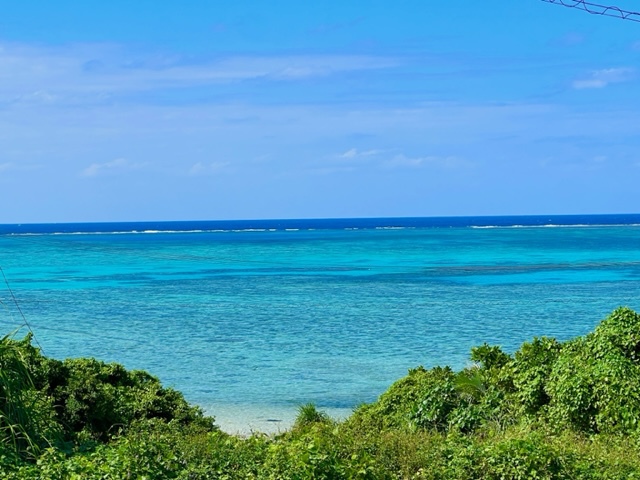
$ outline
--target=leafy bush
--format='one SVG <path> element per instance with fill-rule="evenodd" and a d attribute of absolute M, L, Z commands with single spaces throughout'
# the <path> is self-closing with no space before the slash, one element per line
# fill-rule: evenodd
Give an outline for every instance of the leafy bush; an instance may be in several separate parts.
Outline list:
<path fill-rule="evenodd" d="M 162 387 L 158 379 L 143 371 L 128 371 L 118 364 L 109 364 L 92 359 L 73 359 L 60 361 L 43 357 L 37 349 L 31 345 L 31 335 L 18 342 L 7 336 L 0 340 L 0 456 L 17 455 L 23 458 L 36 455 L 39 449 L 51 446 L 66 448 L 62 441 L 84 441 L 89 440 L 102 442 L 139 420 L 154 419 L 186 425 L 196 424 L 208 431 L 214 430 L 213 418 L 205 417 L 198 407 L 190 406 L 180 392 Z"/>
<path fill-rule="evenodd" d="M 638 431 L 640 414 L 640 316 L 630 309 L 622 308 L 615 311 L 588 335 L 571 341 L 564 345 L 552 368 L 545 390 L 550 398 L 551 413 L 558 422 L 586 432 L 621 432 L 628 433 Z"/>
<path fill-rule="evenodd" d="M 556 361 L 561 351 L 562 345 L 553 338 L 536 338 L 531 342 L 525 342 L 515 354 L 513 359 L 508 365 L 515 395 L 520 405 L 526 414 L 536 414 L 551 401 L 546 388 L 546 384 Z"/>
<path fill-rule="evenodd" d="M 57 374 L 47 386 L 46 390 L 53 399 L 58 417 L 70 439 L 79 434 L 103 441 L 119 429 L 128 426 L 135 420 L 156 418 L 166 421 L 176 421 L 183 424 L 198 422 L 212 426 L 213 419 L 206 419 L 199 408 L 190 406 L 179 392 L 162 387 L 158 379 L 143 371 L 128 371 L 120 365 L 113 363 L 109 364 L 93 359 L 70 359 L 63 362 L 48 360 L 52 365 L 48 370 Z"/>
<path fill-rule="evenodd" d="M 447 367 L 417 368 L 395 383 L 372 404 L 360 406 L 345 422 L 336 422 L 310 404 L 301 407 L 293 429 L 274 437 L 257 434 L 245 439 L 231 436 L 214 428 L 212 420 L 187 403 L 179 392 L 163 388 L 156 378 L 144 372 L 128 371 L 121 366 L 88 359 L 58 361 L 45 358 L 26 339 L 18 342 L 7 338 L 0 341 L 0 471 L 3 479 L 79 479 L 172 478 L 184 480 L 225 479 L 480 479 L 561 479 L 608 480 L 640 477 L 640 316 L 628 309 L 618 309 L 588 335 L 563 343 L 542 336 L 524 344 L 512 356 L 489 344 L 472 349 L 471 358 L 477 364 L 458 373 Z"/>
<path fill-rule="evenodd" d="M 374 429 L 389 428 L 410 429 L 415 421 L 416 411 L 419 403 L 435 389 L 446 392 L 448 379 L 455 375 L 449 367 L 439 367 L 429 370 L 419 367 L 409 371 L 407 376 L 397 381 L 373 403 L 363 405 L 356 409 L 350 421 L 355 422 L 361 422 Z M 437 424 L 440 420 L 450 409 L 449 404 L 452 400 L 448 397 L 438 399 L 439 404 L 433 407 L 433 414 L 438 416 L 431 423 Z"/>

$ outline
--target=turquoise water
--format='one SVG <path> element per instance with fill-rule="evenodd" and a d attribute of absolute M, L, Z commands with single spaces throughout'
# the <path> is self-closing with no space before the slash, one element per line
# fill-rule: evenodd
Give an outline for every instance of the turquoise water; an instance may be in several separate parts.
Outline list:
<path fill-rule="evenodd" d="M 361 403 L 373 400 L 412 366 L 448 364 L 458 368 L 468 364 L 469 348 L 486 341 L 512 351 L 522 342 L 540 334 L 566 339 L 585 333 L 620 304 L 640 310 L 640 227 L 634 215 L 623 225 L 584 226 L 602 218 L 580 218 L 580 225 L 488 228 L 492 224 L 434 225 L 427 220 L 342 221 L 261 222 L 257 228 L 223 228 L 231 225 L 189 225 L 189 233 L 144 225 L 74 226 L 4 227 L 0 236 L 0 263 L 20 306 L 45 354 L 58 358 L 92 356 L 149 371 L 218 418 L 228 429 L 261 428 L 270 423 L 284 426 L 300 404 L 311 402 L 339 415 Z M 23 322 L 6 286 L 0 290 L 0 325 L 6 334 Z M 505 223 L 519 226 L 531 220 L 516 219 Z"/>

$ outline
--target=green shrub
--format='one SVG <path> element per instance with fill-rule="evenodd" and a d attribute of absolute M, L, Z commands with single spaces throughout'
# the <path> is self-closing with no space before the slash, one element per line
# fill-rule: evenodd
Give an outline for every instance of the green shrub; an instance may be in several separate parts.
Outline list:
<path fill-rule="evenodd" d="M 483 345 L 472 350 L 471 358 L 477 364 L 458 373 L 447 367 L 413 369 L 372 404 L 360 406 L 346 422 L 335 422 L 310 404 L 301 407 L 293 429 L 277 436 L 256 435 L 245 439 L 228 435 L 213 428 L 213 420 L 187 403 L 179 392 L 163 388 L 154 376 L 90 359 L 58 361 L 45 358 L 26 339 L 19 342 L 6 338 L 0 341 L 0 478 L 20 480 L 158 478 L 189 480 L 220 479 L 387 479 L 469 480 L 478 479 L 547 479 L 606 480 L 640 478 L 640 336 L 640 316 L 628 309 L 617 309 L 590 334 L 564 343 L 544 337 L 527 342 L 511 356 L 494 346 Z M 60 442 L 63 432 L 68 442 Z"/>
<path fill-rule="evenodd" d="M 310 404 L 301 405 L 298 409 L 298 414 L 294 424 L 294 428 L 302 428 L 306 426 L 311 425 L 315 423 L 325 423 L 330 422 L 329 416 L 324 412 L 318 411 L 314 404 Z"/>
<path fill-rule="evenodd" d="M 204 417 L 200 409 L 189 405 L 180 393 L 172 389 L 163 388 L 157 378 L 141 371 L 128 371 L 118 364 L 112 363 L 108 364 L 94 359 L 68 359 L 63 362 L 49 360 L 48 371 L 56 373 L 45 389 L 51 396 L 55 405 L 58 419 L 64 427 L 68 438 L 88 437 L 103 442 L 120 429 L 127 427 L 135 420 L 156 418 L 166 421 L 176 421 L 184 424 L 199 422 L 213 429 L 213 419 Z"/>
<path fill-rule="evenodd" d="M 546 385 L 562 347 L 558 341 L 552 338 L 543 337 L 533 339 L 533 341 L 524 343 L 514 356 L 513 360 L 509 362 L 508 366 L 516 398 L 526 414 L 536 414 L 551 401 L 546 389 Z"/>
<path fill-rule="evenodd" d="M 433 419 L 428 420 L 426 410 L 424 415 L 419 415 L 427 423 L 438 425 L 443 421 L 442 417 L 449 413 L 452 394 L 447 391 L 448 387 L 447 382 L 455 376 L 454 372 L 448 367 L 438 367 L 428 370 L 421 367 L 410 370 L 407 376 L 397 381 L 372 404 L 363 405 L 357 408 L 349 421 L 362 423 L 374 429 L 389 428 L 411 429 L 416 421 L 416 410 L 419 409 L 419 404 L 428 396 L 433 394 L 434 389 L 440 389 L 446 396 L 437 400 L 438 404 L 433 407 Z"/>
<path fill-rule="evenodd" d="M 629 309 L 622 308 L 615 311 L 596 328 L 594 332 L 565 344 L 555 362 L 545 389 L 550 398 L 550 412 L 557 421 L 582 431 L 595 433 L 600 432 L 633 432 L 638 430 L 640 414 L 640 360 L 638 356 L 640 349 L 640 316 Z"/>
<path fill-rule="evenodd" d="M 521 480 L 538 480 L 565 479 L 570 475 L 561 456 L 547 440 L 544 436 L 534 433 L 521 438 L 511 438 L 487 445 L 482 453 L 475 470 L 478 478 L 482 478 L 500 480 L 504 479 Z"/>

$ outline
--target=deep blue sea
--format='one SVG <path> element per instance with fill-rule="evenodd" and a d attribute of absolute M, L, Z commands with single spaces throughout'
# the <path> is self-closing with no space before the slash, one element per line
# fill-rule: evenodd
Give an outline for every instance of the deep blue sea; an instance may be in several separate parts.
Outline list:
<path fill-rule="evenodd" d="M 347 414 L 355 405 L 373 400 L 411 367 L 447 364 L 457 368 L 467 365 L 470 347 L 486 342 L 514 351 L 522 341 L 544 335 L 567 339 L 587 332 L 616 307 L 624 305 L 640 310 L 640 215 L 408 218 L 0 225 L 0 263 L 19 306 L 46 355 L 58 358 L 88 356 L 123 363 L 127 368 L 146 369 L 218 418 L 219 423 L 229 431 L 267 430 L 288 425 L 300 404 L 311 402 L 337 416 Z M 5 283 L 0 286 L 0 333 L 7 334 L 23 324 L 23 318 Z"/>

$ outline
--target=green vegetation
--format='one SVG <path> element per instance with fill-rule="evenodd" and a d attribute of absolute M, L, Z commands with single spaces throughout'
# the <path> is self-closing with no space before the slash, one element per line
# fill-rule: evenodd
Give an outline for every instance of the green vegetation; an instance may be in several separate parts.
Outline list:
<path fill-rule="evenodd" d="M 458 372 L 446 367 L 412 369 L 374 403 L 360 406 L 347 420 L 337 423 L 311 405 L 302 405 L 292 430 L 274 437 L 256 434 L 245 439 L 224 434 L 198 408 L 188 405 L 180 393 L 163 387 L 149 374 L 89 359 L 60 361 L 44 358 L 27 338 L 18 342 L 7 337 L 0 340 L 0 477 L 12 479 L 235 479 L 603 479 L 640 478 L 640 315 L 628 309 L 617 309 L 590 334 L 563 343 L 547 337 L 532 339 L 511 356 L 495 346 L 483 345 L 471 351 L 472 366 Z"/>

